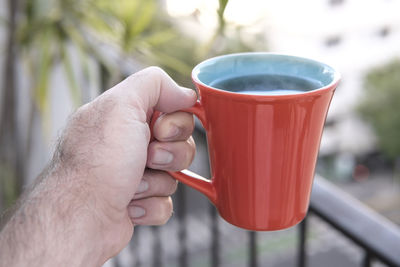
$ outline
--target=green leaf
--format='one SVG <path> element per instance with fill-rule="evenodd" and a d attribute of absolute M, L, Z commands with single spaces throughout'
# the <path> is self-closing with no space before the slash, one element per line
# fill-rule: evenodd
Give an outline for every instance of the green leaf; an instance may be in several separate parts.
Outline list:
<path fill-rule="evenodd" d="M 184 61 L 178 59 L 178 58 L 170 56 L 170 55 L 163 53 L 153 51 L 152 55 L 147 55 L 150 56 L 154 60 L 160 62 L 158 63 L 162 65 L 173 69 L 181 73 L 185 74 L 190 73 L 191 69 L 191 66 L 187 65 Z"/>
<path fill-rule="evenodd" d="M 42 39 L 38 40 L 40 49 L 40 58 L 39 65 L 37 70 L 38 74 L 37 75 L 37 79 L 34 90 L 36 102 L 40 111 L 45 114 L 48 110 L 48 105 L 47 101 L 48 97 L 48 86 L 50 74 L 52 60 L 51 55 L 51 43 L 50 39 L 49 32 L 42 35 Z"/>
<path fill-rule="evenodd" d="M 178 37 L 175 31 L 171 29 L 165 29 L 167 30 L 162 30 L 152 33 L 144 38 L 144 41 L 147 43 L 151 46 L 157 46 L 168 43 L 169 42 L 174 40 Z"/>
<path fill-rule="evenodd" d="M 400 60 L 396 60 L 382 67 L 370 71 L 365 78 L 364 83 L 365 91 L 365 95 L 360 104 L 358 110 L 363 118 L 372 125 L 378 138 L 379 146 L 381 150 L 388 158 L 393 159 L 400 157 L 400 113 L 396 112 L 400 104 Z"/>
<path fill-rule="evenodd" d="M 82 48 L 82 47 L 77 46 L 78 51 L 78 55 L 80 64 L 82 66 L 82 70 L 83 78 L 86 80 L 84 81 L 89 81 L 90 77 L 89 65 L 88 56 Z"/>
<path fill-rule="evenodd" d="M 119 4 L 111 3 L 113 12 L 114 11 L 115 16 L 117 17 L 123 21 L 127 22 L 129 25 L 129 22 L 137 15 L 138 6 L 140 2 L 140 0 L 119 0 L 118 3 Z M 148 1 L 144 1 L 142 2 L 146 2 Z"/>
<path fill-rule="evenodd" d="M 218 20 L 219 24 L 218 33 L 223 33 L 225 26 L 224 13 L 227 5 L 229 1 L 230 0 L 219 0 L 219 7 L 217 11 L 218 16 Z"/>
<path fill-rule="evenodd" d="M 79 88 L 78 83 L 74 74 L 69 54 L 64 43 L 60 42 L 59 44 L 62 57 L 62 62 L 65 72 L 66 76 L 69 86 L 71 98 L 75 106 L 78 107 L 81 102 L 81 93 Z"/>
<path fill-rule="evenodd" d="M 80 29 L 85 27 L 95 34 L 116 40 L 117 40 L 117 36 L 121 33 L 122 27 L 120 23 L 111 14 L 97 8 L 93 8 L 92 12 L 90 12 L 86 15 L 79 21 L 75 22 L 76 26 L 74 27 Z"/>
<path fill-rule="evenodd" d="M 136 36 L 140 34 L 151 24 L 153 16 L 155 12 L 156 7 L 153 1 L 141 1 L 139 7 L 138 5 L 138 10 L 133 24 L 130 30 L 130 34 L 133 36 Z"/>
<path fill-rule="evenodd" d="M 219 16 L 221 16 L 222 17 L 225 11 L 227 5 L 229 1 L 230 0 L 219 0 L 219 7 L 218 12 Z"/>
<path fill-rule="evenodd" d="M 3 199 L 2 199 L 5 203 L 5 208 L 11 207 L 14 204 L 18 197 L 16 179 L 15 180 L 16 175 L 14 170 L 10 165 L 5 162 L 1 162 L 3 163 L 0 163 L 0 190 L 2 191 L 3 195 Z"/>
<path fill-rule="evenodd" d="M 1 16 L 0 17 L 0 25 L 2 26 L 6 24 L 8 24 L 8 20 L 5 18 Z"/>

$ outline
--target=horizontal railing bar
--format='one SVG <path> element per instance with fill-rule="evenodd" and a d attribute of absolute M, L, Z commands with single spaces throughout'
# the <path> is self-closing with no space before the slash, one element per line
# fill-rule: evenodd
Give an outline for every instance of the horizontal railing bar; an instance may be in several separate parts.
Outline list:
<path fill-rule="evenodd" d="M 361 202 L 316 174 L 313 186 L 310 203 L 310 211 L 352 240 L 366 251 L 370 255 L 386 264 L 390 266 L 400 266 L 400 227 L 396 225 Z M 196 131 L 205 135 L 205 132 L 198 120 L 196 118 Z"/>
<path fill-rule="evenodd" d="M 393 266 L 400 266 L 400 227 L 396 225 L 361 202 L 335 186 L 321 177 L 316 176 L 312 191 L 310 206 L 311 211 L 359 245 L 368 253 L 386 264 Z"/>

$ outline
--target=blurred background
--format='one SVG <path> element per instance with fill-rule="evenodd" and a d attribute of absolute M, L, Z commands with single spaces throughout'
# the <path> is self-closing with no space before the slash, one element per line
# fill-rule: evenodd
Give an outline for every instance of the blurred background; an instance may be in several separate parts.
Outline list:
<path fill-rule="evenodd" d="M 191 69 L 198 63 L 210 57 L 228 53 L 250 51 L 269 51 L 292 54 L 317 59 L 335 67 L 341 72 L 343 79 L 333 98 L 323 135 L 317 169 L 318 175 L 340 194 L 344 194 L 369 211 L 387 228 L 398 230 L 400 220 L 400 0 L 311 0 L 306 2 L 291 0 L 271 1 L 241 0 L 116 0 L 0 0 L 0 212 L 2 213 L 14 203 L 23 189 L 35 179 L 50 159 L 58 138 L 70 114 L 79 106 L 93 99 L 102 92 L 130 74 L 150 65 L 160 66 L 181 85 L 193 88 L 190 77 Z M 222 220 L 204 197 L 191 189 L 180 186 L 175 198 L 175 215 L 164 228 L 138 227 L 133 242 L 117 257 L 107 262 L 105 266 L 293 266 L 306 263 L 310 266 L 359 266 L 365 262 L 374 266 L 391 266 L 390 262 L 374 261 L 376 250 L 366 257 L 370 251 L 330 226 L 331 222 L 311 213 L 306 233 L 299 229 L 307 238 L 306 260 L 299 255 L 297 226 L 288 230 L 271 233 L 253 233 L 230 226 Z M 191 169 L 207 177 L 209 172 L 204 133 L 199 126 L 195 133 L 197 144 L 197 155 Z M 337 219 L 347 214 L 334 214 Z"/>

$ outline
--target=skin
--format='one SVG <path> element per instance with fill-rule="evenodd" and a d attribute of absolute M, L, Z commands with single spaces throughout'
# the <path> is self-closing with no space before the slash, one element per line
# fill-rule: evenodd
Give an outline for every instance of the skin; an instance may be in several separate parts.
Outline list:
<path fill-rule="evenodd" d="M 0 234 L 0 266 L 99 266 L 122 250 L 133 236 L 135 225 L 162 225 L 172 216 L 172 204 L 170 196 L 176 189 L 177 182 L 164 171 L 175 171 L 185 169 L 190 165 L 195 153 L 195 145 L 191 136 L 194 126 L 193 115 L 178 110 L 190 107 L 196 102 L 196 93 L 192 90 L 180 87 L 163 71 L 156 67 L 150 67 L 132 75 L 91 102 L 79 108 L 71 117 L 64 131 L 52 160 L 48 166 L 21 198 L 12 217 L 3 228 Z M 164 114 L 157 119 L 153 129 L 154 141 L 150 142 L 151 133 L 148 125 L 154 110 L 159 110 Z"/>

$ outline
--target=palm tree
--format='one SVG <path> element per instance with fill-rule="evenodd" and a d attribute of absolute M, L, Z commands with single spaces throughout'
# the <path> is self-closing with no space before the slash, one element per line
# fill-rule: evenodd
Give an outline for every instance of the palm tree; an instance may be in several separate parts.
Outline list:
<path fill-rule="evenodd" d="M 4 63 L 3 83 L 0 123 L 0 185 L 2 190 L 0 190 L 0 212 L 4 207 L 9 205 L 14 193 L 18 195 L 21 191 L 23 183 L 23 173 L 21 172 L 23 163 L 21 159 L 21 149 L 19 145 L 17 132 L 16 103 L 15 72 L 15 61 L 17 50 L 15 46 L 16 24 L 16 18 L 19 1 L 10 0 L 7 2 L 8 6 L 7 35 L 6 56 Z"/>
<path fill-rule="evenodd" d="M 48 124 L 49 106 L 49 81 L 55 66 L 62 66 L 70 89 L 70 96 L 76 106 L 85 101 L 82 81 L 88 80 L 88 62 L 94 62 L 100 71 L 104 89 L 109 87 L 110 83 L 145 65 L 158 65 L 162 67 L 179 82 L 186 86 L 191 86 L 190 72 L 193 65 L 207 57 L 221 53 L 251 50 L 240 38 L 226 38 L 225 33 L 226 24 L 223 16 L 228 0 L 219 0 L 219 8 L 216 13 L 220 25 L 211 40 L 200 47 L 198 43 L 175 28 L 173 23 L 162 11 L 158 0 L 119 0 L 117 4 L 113 1 L 103 0 L 18 0 L 8 0 L 7 41 L 2 101 L 0 123 L 0 211 L 11 204 L 22 191 L 24 183 L 26 164 L 29 160 L 32 140 L 32 130 L 36 114 L 40 114 L 44 125 Z M 17 125 L 16 114 L 18 108 L 16 98 L 16 66 L 17 62 L 27 70 L 27 76 L 30 86 L 28 121 L 27 132 L 22 133 Z M 78 55 L 83 72 L 77 74 L 74 70 L 71 57 L 71 50 Z M 121 67 L 130 62 L 129 69 L 125 70 Z M 115 52 L 110 57 L 109 51 Z"/>

